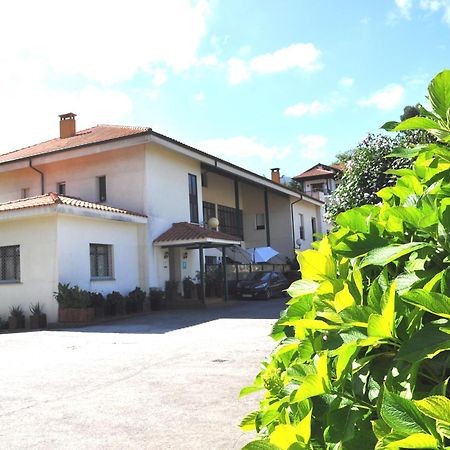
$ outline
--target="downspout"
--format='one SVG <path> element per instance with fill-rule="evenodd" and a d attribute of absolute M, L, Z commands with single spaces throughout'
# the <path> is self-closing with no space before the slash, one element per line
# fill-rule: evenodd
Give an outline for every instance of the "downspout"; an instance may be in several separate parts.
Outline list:
<path fill-rule="evenodd" d="M 30 157 L 29 162 L 29 167 L 41 175 L 41 194 L 44 195 L 44 173 L 36 168 L 32 165 L 32 160 Z"/>
<path fill-rule="evenodd" d="M 295 252 L 295 233 L 294 224 L 293 207 L 294 205 L 302 200 L 303 200 L 302 194 L 300 194 L 300 198 L 294 202 L 290 204 L 291 214 L 292 231 L 292 235 L 293 249 Z"/>

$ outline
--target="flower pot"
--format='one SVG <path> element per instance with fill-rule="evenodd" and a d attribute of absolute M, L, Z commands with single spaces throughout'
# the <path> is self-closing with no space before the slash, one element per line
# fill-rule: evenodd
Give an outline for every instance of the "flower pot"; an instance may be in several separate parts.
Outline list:
<path fill-rule="evenodd" d="M 30 328 L 33 329 L 38 329 L 47 328 L 47 319 L 46 314 L 40 314 L 38 315 L 31 315 L 30 318 Z"/>
<path fill-rule="evenodd" d="M 81 323 L 90 322 L 94 320 L 95 316 L 95 309 L 91 307 L 87 308 L 59 308 L 58 314 L 58 318 L 59 322 L 64 323 Z"/>
<path fill-rule="evenodd" d="M 20 329 L 25 328 L 25 317 L 23 316 L 19 317 L 13 316 L 9 316 L 8 321 L 8 328 L 11 330 L 16 329 Z"/>

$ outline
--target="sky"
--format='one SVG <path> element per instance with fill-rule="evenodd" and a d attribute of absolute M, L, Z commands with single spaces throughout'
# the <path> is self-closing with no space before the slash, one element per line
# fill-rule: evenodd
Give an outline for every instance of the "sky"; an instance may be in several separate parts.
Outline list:
<path fill-rule="evenodd" d="M 387 120 L 398 120 L 404 106 L 420 102 L 426 106 L 426 87 L 433 76 L 450 65 L 450 0 L 314 0 L 158 0 L 99 1 L 14 0 L 3 5 L 0 32 L 0 154 L 53 138 L 59 135 L 58 114 L 76 112 L 78 130 L 101 124 L 148 126 L 156 131 L 268 177 L 272 167 L 280 167 L 282 175 L 294 176 L 318 163 L 332 163 L 336 154 L 352 149 L 370 132 L 376 133 Z"/>

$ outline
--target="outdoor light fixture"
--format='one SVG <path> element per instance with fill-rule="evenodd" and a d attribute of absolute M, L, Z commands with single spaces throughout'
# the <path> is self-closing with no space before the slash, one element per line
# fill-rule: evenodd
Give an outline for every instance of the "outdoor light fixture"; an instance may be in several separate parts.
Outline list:
<path fill-rule="evenodd" d="M 169 257 L 169 253 L 167 250 L 164 254 L 164 259 L 167 259 Z"/>
<path fill-rule="evenodd" d="M 212 217 L 208 220 L 207 224 L 209 228 L 213 229 L 217 229 L 219 225 L 219 221 L 216 217 Z"/>
<path fill-rule="evenodd" d="M 183 253 L 183 259 L 187 259 L 188 255 L 188 252 L 187 251 Z"/>

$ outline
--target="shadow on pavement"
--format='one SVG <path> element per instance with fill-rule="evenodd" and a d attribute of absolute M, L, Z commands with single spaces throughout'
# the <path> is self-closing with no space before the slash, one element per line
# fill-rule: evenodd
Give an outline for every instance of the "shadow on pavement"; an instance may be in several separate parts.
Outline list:
<path fill-rule="evenodd" d="M 106 323 L 69 328 L 62 328 L 53 331 L 100 333 L 152 334 L 162 334 L 181 329 L 220 319 L 278 319 L 281 311 L 285 308 L 287 299 L 272 299 L 268 301 L 243 301 L 231 302 L 227 304 L 204 309 L 174 310 L 158 311 L 148 315 L 118 320 Z"/>

